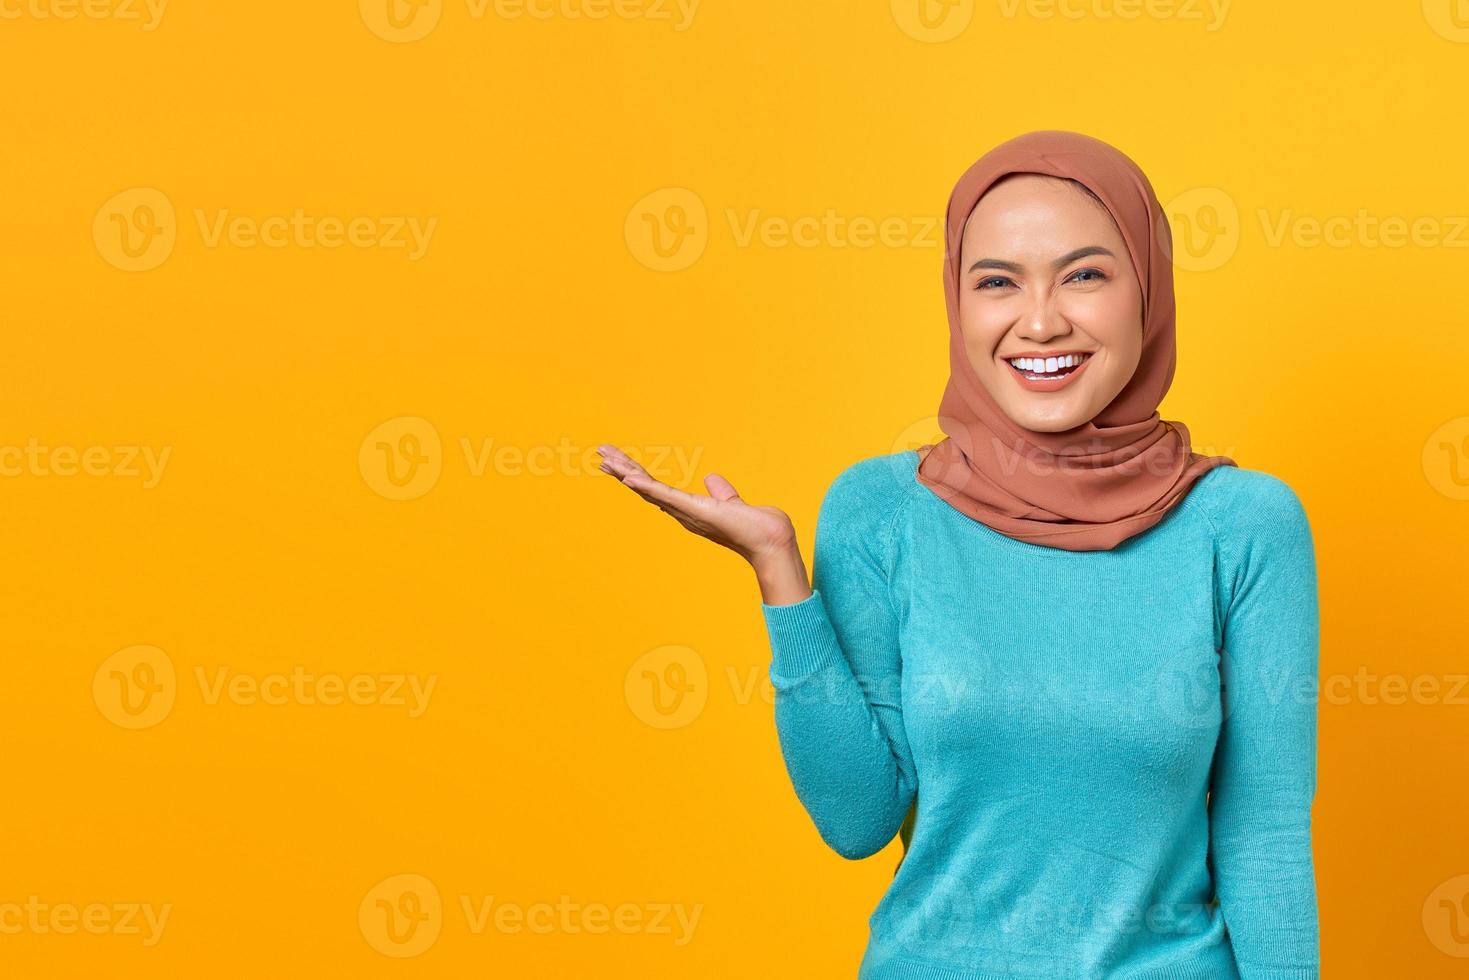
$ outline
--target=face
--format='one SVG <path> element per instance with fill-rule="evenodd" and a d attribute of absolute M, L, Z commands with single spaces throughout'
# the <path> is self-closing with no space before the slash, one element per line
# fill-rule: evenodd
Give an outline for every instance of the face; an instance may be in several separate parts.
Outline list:
<path fill-rule="evenodd" d="M 983 196 L 967 222 L 962 241 L 959 312 L 966 353 L 980 381 L 1009 419 L 1031 431 L 1061 432 L 1094 419 L 1128 383 L 1140 361 L 1142 337 L 1142 291 L 1123 240 L 1109 213 L 1089 193 L 1069 181 L 1043 175 L 1019 174 L 1002 179 Z"/>

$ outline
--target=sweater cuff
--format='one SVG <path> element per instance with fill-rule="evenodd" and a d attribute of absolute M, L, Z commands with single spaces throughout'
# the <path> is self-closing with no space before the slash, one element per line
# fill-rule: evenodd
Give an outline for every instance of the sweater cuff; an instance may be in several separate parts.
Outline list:
<path fill-rule="evenodd" d="M 1269 967 L 1254 967 L 1247 963 L 1240 963 L 1236 960 L 1241 980 L 1320 980 L 1321 973 L 1318 966 L 1289 968 Z"/>
<path fill-rule="evenodd" d="M 842 653 L 819 591 L 813 589 L 812 594 L 800 602 L 778 605 L 760 603 L 773 653 L 771 672 L 784 677 L 801 677 L 818 671 L 839 661 Z"/>

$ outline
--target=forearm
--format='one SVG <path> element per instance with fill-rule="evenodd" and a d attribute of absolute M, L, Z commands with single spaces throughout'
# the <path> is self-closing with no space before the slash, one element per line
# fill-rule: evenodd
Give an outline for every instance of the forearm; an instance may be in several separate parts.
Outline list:
<path fill-rule="evenodd" d="M 1234 803 L 1221 806 L 1249 807 L 1254 811 L 1244 815 L 1224 809 L 1217 815 L 1213 849 L 1216 866 L 1220 871 L 1218 883 L 1220 901 L 1231 937 L 1241 980 L 1313 980 L 1320 975 L 1318 912 L 1312 851 L 1309 803 L 1270 804 L 1245 798 L 1236 791 Z"/>
<path fill-rule="evenodd" d="M 769 674 L 776 691 L 774 714 L 783 757 L 795 791 L 827 844 L 847 858 L 858 859 L 878 852 L 894 839 L 916 792 L 914 775 L 898 763 L 899 755 L 877 715 L 876 707 L 899 709 L 899 675 L 858 678 L 843 654 L 820 593 L 811 592 L 805 600 L 792 604 L 763 606 L 774 654 Z"/>

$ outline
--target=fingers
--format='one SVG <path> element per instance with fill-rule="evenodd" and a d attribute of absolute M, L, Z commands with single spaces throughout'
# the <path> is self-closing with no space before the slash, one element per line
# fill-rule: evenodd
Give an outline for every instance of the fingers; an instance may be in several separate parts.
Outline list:
<path fill-rule="evenodd" d="M 597 448 L 603 457 L 599 464 L 599 469 L 603 472 L 613 476 L 624 482 L 626 477 L 638 474 L 640 469 L 636 464 L 614 447 L 602 446 Z"/>
<path fill-rule="evenodd" d="M 609 459 L 602 462 L 599 467 L 604 472 L 615 477 L 625 485 L 638 491 L 658 482 L 643 470 L 630 467 L 624 462 L 614 459 Z"/>
<path fill-rule="evenodd" d="M 687 518 L 692 519 L 706 514 L 714 502 L 712 498 L 688 492 L 668 485 L 654 478 L 642 467 L 620 450 L 610 445 L 598 446 L 598 450 L 605 457 L 599 468 L 611 475 L 618 477 L 620 481 L 649 502 L 657 504 L 662 510 L 679 519 Z"/>
<path fill-rule="evenodd" d="M 631 473 L 635 473 L 651 479 L 651 475 L 636 461 L 616 447 L 609 444 L 597 446 L 599 452 L 604 457 L 600 467 L 604 472 L 608 472 L 621 477 Z"/>
<path fill-rule="evenodd" d="M 709 474 L 704 481 L 706 487 L 714 498 L 721 501 L 734 500 L 739 500 L 739 494 L 728 480 L 718 474 Z"/>
<path fill-rule="evenodd" d="M 648 499 L 689 516 L 696 516 L 706 512 L 713 502 L 711 498 L 691 493 L 668 485 L 654 479 L 636 474 L 632 474 L 624 478 L 623 482 Z"/>

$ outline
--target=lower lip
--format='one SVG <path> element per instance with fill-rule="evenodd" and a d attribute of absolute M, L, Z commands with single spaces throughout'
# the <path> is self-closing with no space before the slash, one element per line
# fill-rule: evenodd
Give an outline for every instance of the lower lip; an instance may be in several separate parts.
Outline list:
<path fill-rule="evenodd" d="M 1079 366 L 1067 374 L 1058 378 L 1040 380 L 1027 377 L 1023 372 L 1015 368 L 1007 361 L 1001 362 L 1022 387 L 1029 391 L 1044 392 L 1053 392 L 1065 387 L 1073 382 L 1091 363 L 1096 355 L 1090 355 Z"/>

